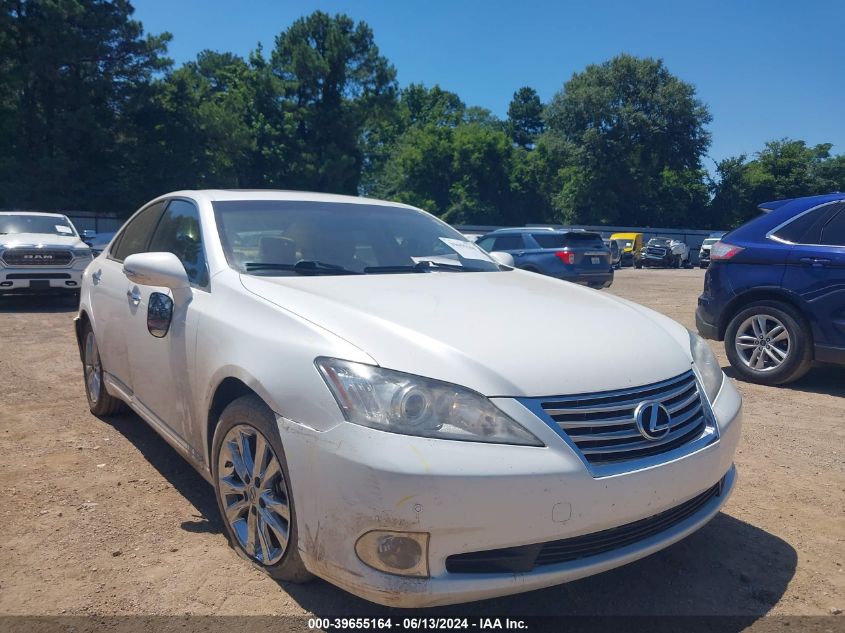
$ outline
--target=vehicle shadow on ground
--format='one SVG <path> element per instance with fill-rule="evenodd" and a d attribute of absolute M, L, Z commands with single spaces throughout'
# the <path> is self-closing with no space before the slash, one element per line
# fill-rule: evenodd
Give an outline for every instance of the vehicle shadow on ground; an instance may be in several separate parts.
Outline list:
<path fill-rule="evenodd" d="M 193 467 L 172 448 L 147 424 L 132 411 L 108 417 L 107 422 L 135 446 L 153 467 L 174 486 L 177 491 L 197 509 L 199 515 L 196 521 L 186 521 L 181 524 L 182 529 L 196 533 L 223 533 L 224 528 L 219 515 L 212 487 Z"/>
<path fill-rule="evenodd" d="M 302 585 L 279 582 L 280 587 L 304 609 L 320 617 L 437 616 L 446 617 L 585 616 L 644 616 L 729 615 L 735 617 L 719 621 L 719 630 L 741 630 L 766 613 L 780 600 L 795 572 L 798 555 L 790 545 L 776 536 L 721 512 L 699 532 L 659 553 L 624 567 L 564 585 L 517 595 L 466 604 L 418 610 L 409 610 L 384 607 L 360 599 L 321 580 Z M 182 529 L 191 532 L 223 533 L 223 527 L 211 486 L 162 439 L 132 412 L 109 418 L 112 426 L 134 444 L 144 456 L 198 511 L 198 520 L 181 523 Z"/>
<path fill-rule="evenodd" d="M 79 303 L 78 299 L 72 295 L 32 295 L 22 294 L 20 295 L 8 295 L 0 296 L 0 313 L 50 313 L 73 312 L 77 311 Z"/>
<path fill-rule="evenodd" d="M 845 397 L 845 368 L 832 365 L 820 365 L 811 369 L 808 373 L 796 382 L 771 388 L 780 389 L 786 389 L 803 392 Z M 742 381 L 738 373 L 729 365 L 722 369 L 728 377 L 738 381 Z"/>

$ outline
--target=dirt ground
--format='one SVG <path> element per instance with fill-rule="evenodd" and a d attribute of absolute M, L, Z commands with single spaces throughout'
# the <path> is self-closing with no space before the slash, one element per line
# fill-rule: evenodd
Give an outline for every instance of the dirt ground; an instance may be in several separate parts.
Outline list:
<path fill-rule="evenodd" d="M 277 583 L 244 563 L 227 545 L 210 486 L 133 413 L 104 422 L 88 413 L 72 328 L 75 306 L 66 299 L 6 297 L 0 307 L 0 614 L 183 614 L 315 614 L 322 617 L 398 614 L 354 597 L 320 580 L 300 587 Z M 828 615 L 845 605 L 845 369 L 820 366 L 789 388 L 772 388 L 736 382 L 745 399 L 743 438 L 736 459 L 740 476 L 736 491 L 720 515 L 695 535 L 645 560 L 585 580 L 517 596 L 427 611 L 427 615 L 680 614 L 740 615 L 752 624 L 763 615 L 823 615 L 839 631 L 845 615 Z M 652 307 L 693 328 L 696 298 L 702 286 L 703 270 L 621 270 L 609 291 Z M 721 345 L 713 344 L 724 366 L 731 373 Z"/>

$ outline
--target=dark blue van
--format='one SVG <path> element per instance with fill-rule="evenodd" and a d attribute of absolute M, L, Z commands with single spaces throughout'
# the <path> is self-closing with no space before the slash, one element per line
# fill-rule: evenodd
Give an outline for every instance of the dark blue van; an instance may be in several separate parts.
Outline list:
<path fill-rule="evenodd" d="M 765 203 L 759 206 L 763 214 L 724 236 L 711 250 L 711 262 L 705 276 L 704 290 L 698 300 L 696 320 L 698 330 L 704 337 L 724 341 L 727 356 L 736 372 L 744 379 L 763 384 L 775 385 L 794 381 L 803 375 L 815 361 L 845 364 L 845 192 Z"/>

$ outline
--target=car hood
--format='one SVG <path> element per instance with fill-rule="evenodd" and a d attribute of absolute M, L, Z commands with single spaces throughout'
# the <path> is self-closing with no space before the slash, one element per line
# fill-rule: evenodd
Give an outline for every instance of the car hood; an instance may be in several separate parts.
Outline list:
<path fill-rule="evenodd" d="M 382 366 L 466 386 L 488 396 L 524 397 L 572 394 L 624 388 L 664 380 L 690 369 L 689 336 L 683 327 L 660 314 L 607 294 L 526 271 L 481 273 L 440 272 L 416 274 L 271 278 L 241 275 L 245 289 L 320 326 L 356 346 Z"/>
<path fill-rule="evenodd" d="M 54 234 L 28 233 L 14 233 L 16 234 L 0 235 L 0 247 L 4 248 L 21 247 L 60 247 L 65 248 L 84 247 L 85 245 L 76 235 L 69 235 L 66 236 Z"/>

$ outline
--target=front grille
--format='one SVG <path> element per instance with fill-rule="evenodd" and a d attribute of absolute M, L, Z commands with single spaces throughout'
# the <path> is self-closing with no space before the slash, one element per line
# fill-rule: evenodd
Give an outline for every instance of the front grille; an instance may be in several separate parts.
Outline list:
<path fill-rule="evenodd" d="M 62 266 L 67 265 L 72 261 L 73 257 L 72 253 L 68 250 L 48 249 L 39 248 L 35 249 L 12 248 L 3 252 L 3 260 L 6 265 L 11 266 Z"/>
<path fill-rule="evenodd" d="M 666 452 L 696 440 L 713 427 L 712 422 L 705 409 L 694 373 L 691 370 L 669 380 L 631 389 L 546 399 L 541 402 L 542 409 L 566 434 L 590 464 L 600 464 L 633 460 Z M 656 440 L 647 439 L 639 430 L 635 418 L 635 409 L 645 401 L 658 402 L 666 408 L 670 416 L 668 433 Z"/>
<path fill-rule="evenodd" d="M 590 534 L 545 543 L 452 555 L 446 558 L 446 570 L 452 573 L 519 573 L 530 572 L 536 567 L 563 563 L 595 556 L 634 544 L 661 533 L 683 522 L 696 514 L 712 499 L 721 494 L 723 480 L 714 486 L 690 500 L 663 512 L 631 523 Z"/>
<path fill-rule="evenodd" d="M 654 247 L 647 247 L 646 251 L 647 254 L 659 257 L 665 257 L 667 253 L 666 249 L 662 248 Z"/>

